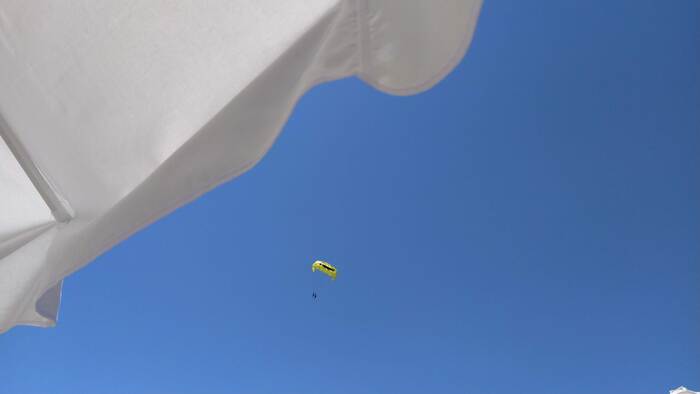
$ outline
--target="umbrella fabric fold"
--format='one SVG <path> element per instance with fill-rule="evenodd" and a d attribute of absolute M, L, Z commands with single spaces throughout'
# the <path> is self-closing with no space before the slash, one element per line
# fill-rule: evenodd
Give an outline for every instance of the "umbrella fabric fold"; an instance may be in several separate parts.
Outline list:
<path fill-rule="evenodd" d="M 254 166 L 270 148 L 300 96 L 318 83 L 355 75 L 389 94 L 413 94 L 432 87 L 461 60 L 472 38 L 482 0 L 309 0 L 302 2 L 274 0 L 151 1 L 147 2 L 104 0 L 89 3 L 9 0 L 0 4 L 0 215 L 0 333 L 18 324 L 46 326 L 55 325 L 63 278 L 92 261 L 99 254 L 165 214 Z"/>

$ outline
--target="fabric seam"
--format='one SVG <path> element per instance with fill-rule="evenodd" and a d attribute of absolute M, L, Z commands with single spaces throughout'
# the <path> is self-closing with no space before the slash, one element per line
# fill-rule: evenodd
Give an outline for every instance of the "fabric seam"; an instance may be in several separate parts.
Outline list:
<path fill-rule="evenodd" d="M 0 113 L 0 139 L 3 140 L 33 186 L 51 212 L 57 222 L 64 223 L 70 221 L 73 217 L 73 212 L 68 203 L 59 194 L 55 186 L 31 158 L 28 152 L 14 133 L 5 118 Z"/>

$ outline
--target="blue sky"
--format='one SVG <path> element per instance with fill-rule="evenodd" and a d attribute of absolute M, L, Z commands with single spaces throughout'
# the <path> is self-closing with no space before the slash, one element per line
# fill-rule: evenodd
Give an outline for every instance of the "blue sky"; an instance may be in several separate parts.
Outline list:
<path fill-rule="evenodd" d="M 519 1 L 486 1 L 471 51 L 453 73 L 433 90 L 413 97 L 390 97 L 352 79 L 327 84 L 310 91 L 300 102 L 276 144 L 258 167 L 141 231 L 66 280 L 59 324 L 55 329 L 16 328 L 0 337 L 0 393 L 481 393 L 615 393 L 663 393 L 682 384 L 700 391 L 700 90 L 700 4 L 697 0 L 584 2 L 577 0 Z M 323 288 L 316 303 L 311 298 L 315 280 L 309 268 L 314 259 L 325 259 L 339 267 L 339 279 Z"/>

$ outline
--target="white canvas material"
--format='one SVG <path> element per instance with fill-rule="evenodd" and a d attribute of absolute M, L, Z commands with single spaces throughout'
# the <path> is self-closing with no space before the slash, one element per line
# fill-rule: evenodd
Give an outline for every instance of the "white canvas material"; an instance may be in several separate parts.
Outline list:
<path fill-rule="evenodd" d="M 693 391 L 689 390 L 686 388 L 682 386 L 678 388 L 673 390 L 670 390 L 669 393 L 672 394 L 700 394 L 700 393 Z"/>
<path fill-rule="evenodd" d="M 48 326 L 55 324 L 63 279 L 136 231 L 219 184 L 240 175 L 258 162 L 271 146 L 299 97 L 317 83 L 355 75 L 378 89 L 391 94 L 413 94 L 432 87 L 460 61 L 471 41 L 482 0 L 175 0 L 96 0 L 92 1 L 6 0 L 0 2 L 0 269 L 0 333 L 18 324 Z"/>

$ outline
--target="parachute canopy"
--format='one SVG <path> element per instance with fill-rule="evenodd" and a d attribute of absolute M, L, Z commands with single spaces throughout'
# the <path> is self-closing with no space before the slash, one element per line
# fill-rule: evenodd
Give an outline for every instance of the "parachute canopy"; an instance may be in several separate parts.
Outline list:
<path fill-rule="evenodd" d="M 337 269 L 333 266 L 328 263 L 323 261 L 317 260 L 312 265 L 312 272 L 314 272 L 318 270 L 328 276 L 333 280 L 335 280 L 337 275 Z"/>

